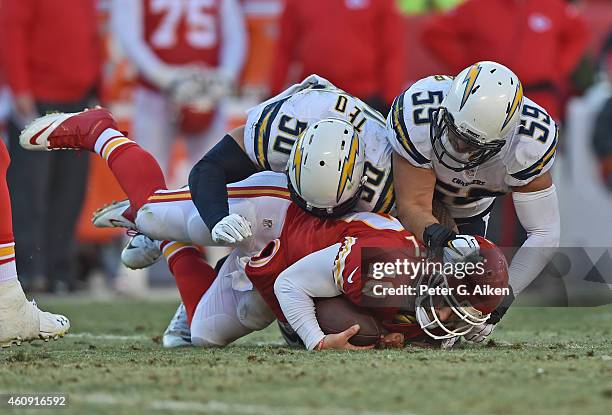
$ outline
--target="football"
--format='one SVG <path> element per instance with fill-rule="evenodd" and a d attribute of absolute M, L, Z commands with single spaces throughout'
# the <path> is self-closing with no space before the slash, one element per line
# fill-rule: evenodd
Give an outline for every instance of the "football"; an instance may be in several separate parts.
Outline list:
<path fill-rule="evenodd" d="M 369 313 L 357 307 L 344 297 L 340 296 L 331 298 L 321 298 L 315 299 L 316 316 L 322 331 L 326 334 L 334 334 L 342 332 L 355 324 L 359 324 L 360 328 L 359 332 L 351 338 L 350 343 L 356 346 L 365 346 L 375 344 L 382 334 L 382 329 L 378 324 L 376 319 Z"/>

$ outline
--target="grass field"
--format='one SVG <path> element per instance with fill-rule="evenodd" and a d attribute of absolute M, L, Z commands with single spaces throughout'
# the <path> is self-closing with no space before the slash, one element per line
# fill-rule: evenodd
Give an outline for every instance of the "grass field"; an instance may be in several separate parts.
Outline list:
<path fill-rule="evenodd" d="M 553 309 L 519 308 L 512 310 L 495 333 L 495 340 L 484 347 L 471 346 L 449 351 L 410 349 L 398 351 L 338 352 L 315 353 L 284 348 L 275 325 L 262 332 L 247 337 L 231 348 L 208 350 L 195 349 L 165 350 L 159 345 L 159 337 L 176 306 L 174 302 L 139 302 L 129 301 L 95 302 L 74 299 L 46 301 L 43 305 L 51 310 L 64 313 L 72 319 L 72 334 L 57 342 L 37 342 L 0 351 L 0 391 L 5 392 L 63 392 L 69 395 L 69 407 L 35 413 L 76 414 L 216 413 L 225 414 L 321 415 L 380 414 L 572 414 L 612 414 L 612 307 L 589 309 Z M 0 413 L 18 413 L 3 408 Z"/>

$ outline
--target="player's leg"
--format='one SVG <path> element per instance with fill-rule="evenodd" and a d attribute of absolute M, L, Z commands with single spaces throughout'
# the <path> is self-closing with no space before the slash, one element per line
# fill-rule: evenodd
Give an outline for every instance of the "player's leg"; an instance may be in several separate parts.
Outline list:
<path fill-rule="evenodd" d="M 233 264 L 237 258 L 230 255 L 211 287 L 203 296 L 196 309 L 191 321 L 191 339 L 194 346 L 207 347 L 218 347 L 225 346 L 242 337 L 254 331 L 262 330 L 275 320 L 274 315 L 261 296 L 256 290 L 250 289 L 243 291 L 239 291 L 233 288 L 236 276 L 234 272 L 230 272 Z"/>
<path fill-rule="evenodd" d="M 19 282 L 16 270 L 11 208 L 9 193 L 6 181 L 6 174 L 10 161 L 8 152 L 2 140 L 0 140 L 0 346 L 4 347 L 16 343 L 40 338 L 45 339 L 61 337 L 67 332 L 70 326 L 68 319 L 63 316 L 40 311 L 34 303 L 28 302 Z"/>
<path fill-rule="evenodd" d="M 101 156 L 107 163 L 120 185 L 127 195 L 130 202 L 129 208 L 124 214 L 127 227 L 134 220 L 136 212 L 147 200 L 150 195 L 157 190 L 166 188 L 164 176 L 158 164 L 152 156 L 118 130 L 114 119 L 109 111 L 105 109 L 95 109 L 76 113 L 59 113 L 46 115 L 35 120 L 23 130 L 20 136 L 20 143 L 25 149 L 40 151 L 66 149 L 82 149 L 94 152 Z"/>
<path fill-rule="evenodd" d="M 137 230 L 145 235 L 133 238 L 122 254 L 125 265 L 131 268 L 139 268 L 149 265 L 160 255 L 153 240 L 170 240 L 195 244 L 202 246 L 215 246 L 220 245 L 212 240 L 211 233 L 204 223 L 191 199 L 188 188 L 174 190 L 160 190 L 155 192 L 137 214 L 136 224 Z M 241 215 L 252 224 L 253 237 L 241 243 L 240 247 L 246 252 L 255 253 L 261 249 L 265 243 L 279 237 L 284 221 L 284 214 L 289 204 L 289 197 L 286 187 L 286 180 L 283 174 L 268 172 L 260 172 L 242 181 L 228 186 L 229 198 L 228 203 L 230 213 Z M 122 210 L 117 208 L 118 215 Z"/>
<path fill-rule="evenodd" d="M 250 290 L 244 292 L 234 290 L 232 286 L 232 270 L 237 270 L 237 255 L 231 255 L 221 269 L 222 275 L 218 277 L 212 267 L 206 263 L 195 247 L 175 242 L 163 243 L 163 250 L 171 271 L 174 276 L 183 302 L 177 311 L 164 335 L 164 347 L 173 347 L 186 345 L 190 342 L 197 346 L 223 346 L 255 330 L 263 329 L 273 321 L 274 317 L 263 300 L 256 291 Z"/>

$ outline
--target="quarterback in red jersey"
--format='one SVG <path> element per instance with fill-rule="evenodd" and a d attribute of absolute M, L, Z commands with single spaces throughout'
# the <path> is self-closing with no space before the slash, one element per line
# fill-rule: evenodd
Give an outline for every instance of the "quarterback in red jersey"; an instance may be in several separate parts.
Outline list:
<path fill-rule="evenodd" d="M 475 238 L 480 250 L 473 258 L 473 271 L 460 276 L 456 271 L 449 275 L 429 271 L 437 269 L 442 270 L 442 262 L 428 262 L 428 253 L 424 246 L 393 217 L 370 213 L 353 213 L 336 220 L 324 220 L 316 218 L 293 205 L 288 210 L 286 222 L 280 237 L 273 241 L 248 263 L 246 270 L 247 275 L 280 321 L 289 323 L 308 349 L 337 348 L 352 348 L 346 336 L 325 335 L 317 322 L 313 298 L 344 296 L 356 306 L 368 309 L 388 332 L 402 334 L 402 342 L 437 340 L 439 345 L 452 345 L 456 339 L 487 319 L 489 315 L 500 303 L 508 283 L 507 266 L 504 256 L 494 244 L 479 236 Z M 388 272 L 381 273 L 383 266 Z"/>

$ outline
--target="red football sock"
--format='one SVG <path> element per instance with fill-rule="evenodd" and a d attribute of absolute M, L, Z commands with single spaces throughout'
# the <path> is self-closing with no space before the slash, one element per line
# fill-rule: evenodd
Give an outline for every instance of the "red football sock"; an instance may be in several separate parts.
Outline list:
<path fill-rule="evenodd" d="M 6 180 L 6 175 L 10 162 L 10 157 L 7 148 L 0 137 L 0 244 L 13 242 L 12 213 L 8 186 Z"/>
<path fill-rule="evenodd" d="M 0 282 L 5 282 L 17 278 L 15 262 L 15 253 L 12 223 L 12 215 L 10 199 L 8 187 L 6 180 L 6 175 L 8 167 L 10 163 L 10 159 L 8 151 L 0 137 Z"/>
<path fill-rule="evenodd" d="M 133 221 L 137 212 L 147 201 L 148 197 L 153 194 L 156 190 L 166 189 L 166 185 L 164 176 L 158 164 L 152 155 L 133 142 L 128 145 L 123 145 L 112 152 L 107 161 L 108 165 L 122 188 L 127 195 L 130 201 L 130 210 L 123 215 Z"/>
<path fill-rule="evenodd" d="M 163 253 L 167 260 L 170 270 L 174 277 L 182 300 L 185 306 L 189 323 L 191 322 L 197 306 L 205 292 L 210 288 L 216 276 L 214 269 L 204 260 L 200 251 L 192 245 L 176 242 L 168 242 L 164 241 L 161 246 Z"/>

